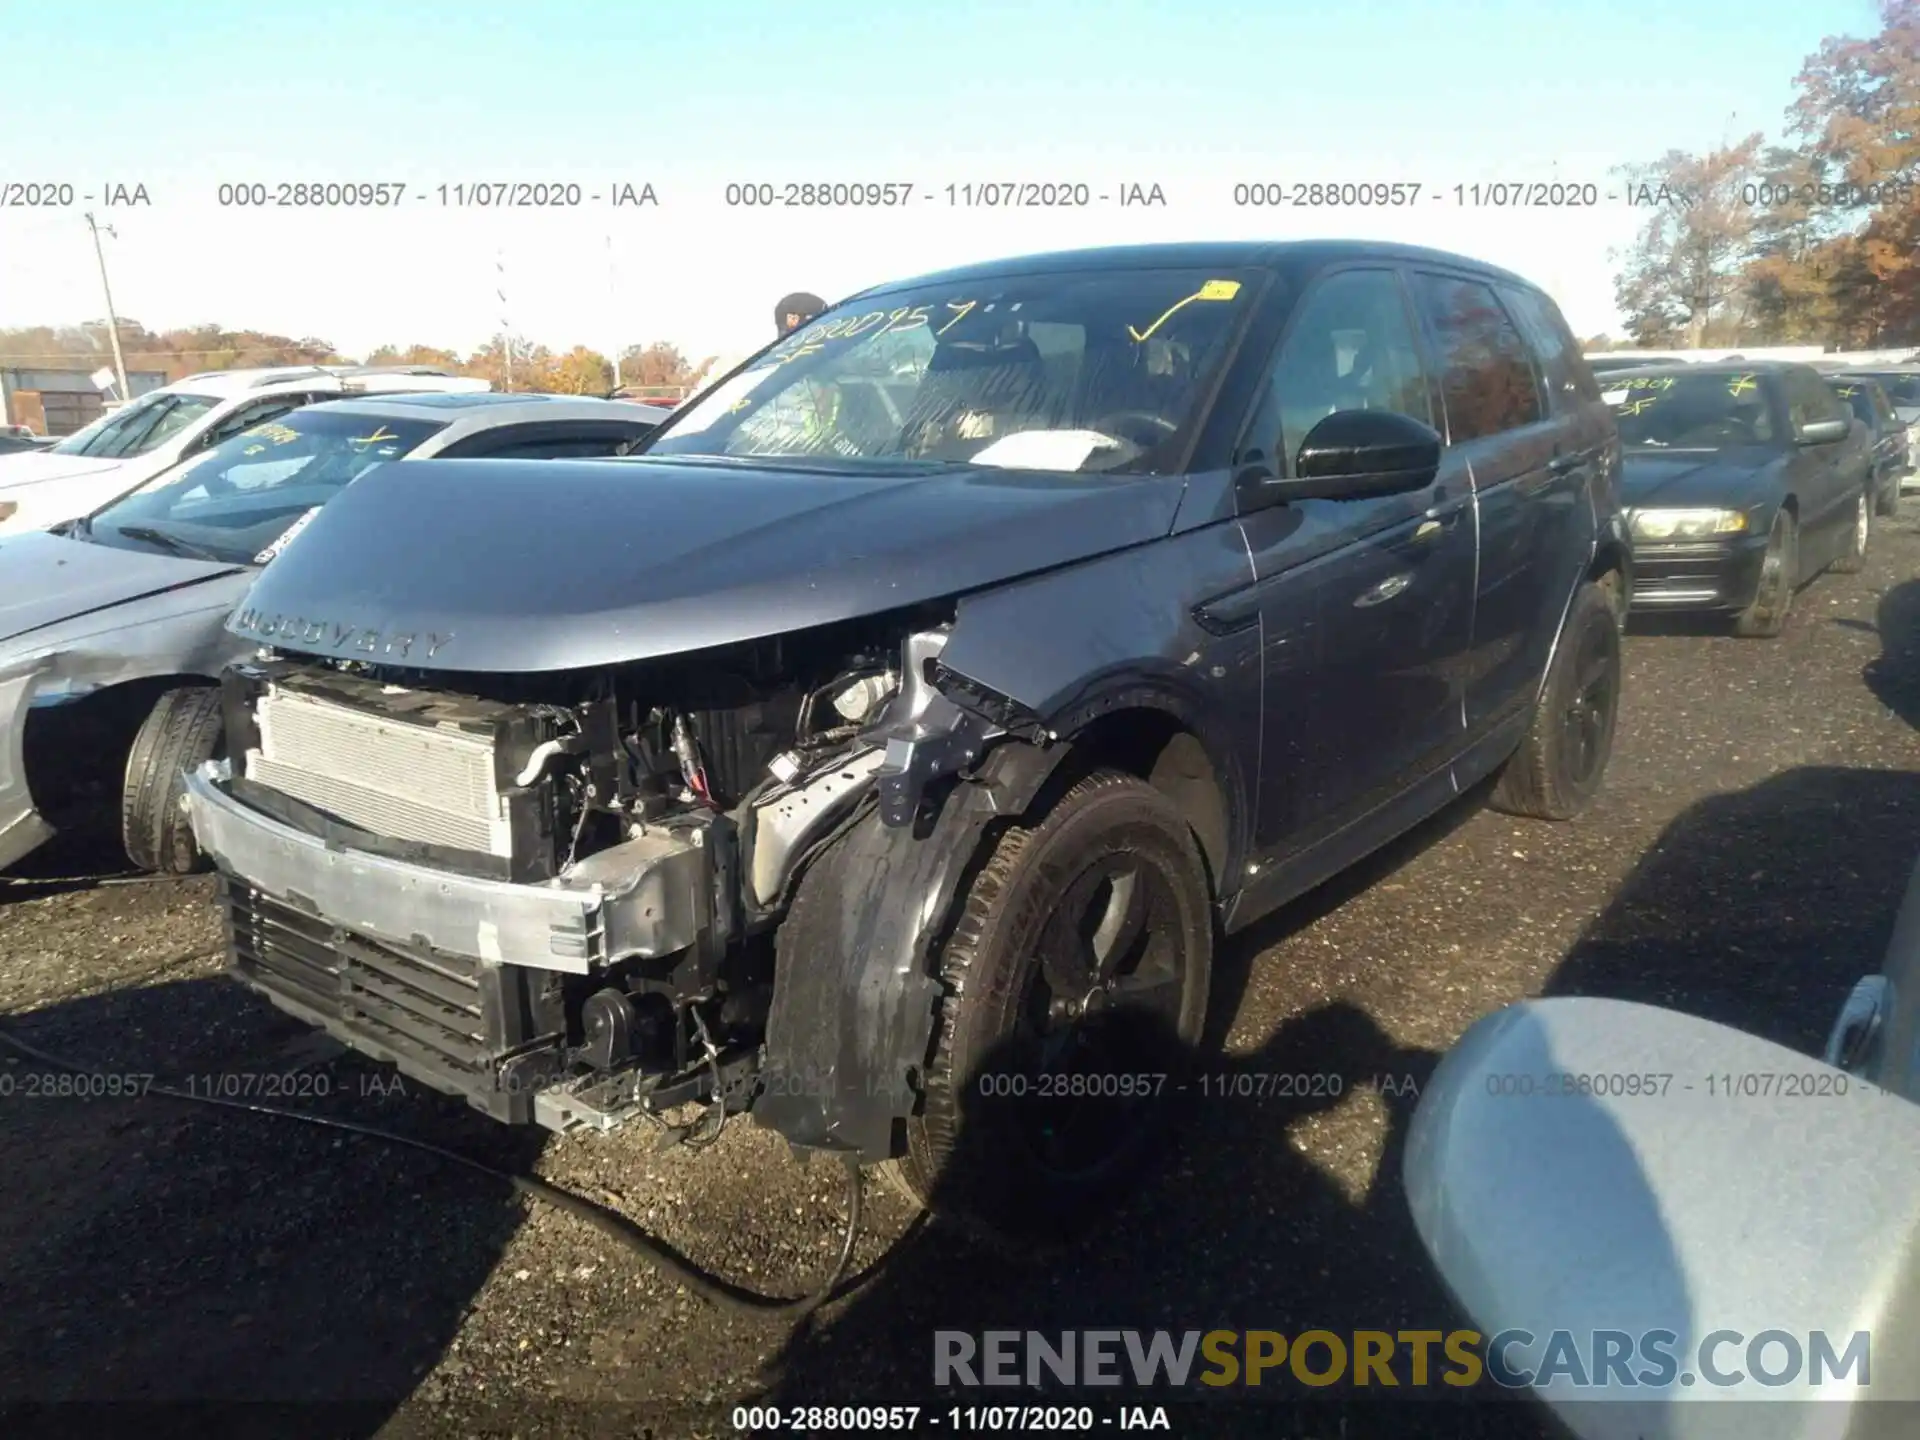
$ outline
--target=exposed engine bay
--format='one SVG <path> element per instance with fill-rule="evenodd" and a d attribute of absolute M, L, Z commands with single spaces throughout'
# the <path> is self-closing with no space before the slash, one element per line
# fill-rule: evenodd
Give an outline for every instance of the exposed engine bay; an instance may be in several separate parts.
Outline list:
<path fill-rule="evenodd" d="M 976 761 L 1000 729 L 977 705 L 962 711 L 935 688 L 951 608 L 929 607 L 706 651 L 579 673 L 470 675 L 266 652 L 225 677 L 230 797 L 315 847 L 283 883 L 254 884 L 223 864 L 222 891 L 237 976 L 282 1008 L 505 1121 L 611 1128 L 632 1115 L 702 1101 L 723 1112 L 751 1106 L 776 974 L 772 932 L 809 858 L 878 806 L 888 825 L 911 821 L 927 781 Z M 553 920 L 528 905 L 568 897 L 573 909 Z M 386 861 L 382 893 L 354 879 Z M 202 820 L 215 853 L 233 846 Z"/>

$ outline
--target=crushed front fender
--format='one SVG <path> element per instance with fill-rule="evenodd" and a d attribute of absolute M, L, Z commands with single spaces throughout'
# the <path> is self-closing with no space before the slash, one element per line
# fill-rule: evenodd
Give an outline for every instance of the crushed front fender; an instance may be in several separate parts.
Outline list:
<path fill-rule="evenodd" d="M 796 907 L 813 911 L 798 931 L 808 938 L 803 950 L 782 945 L 753 1117 L 798 1146 L 855 1152 L 866 1162 L 892 1157 L 897 1124 L 915 1112 L 941 990 L 930 962 L 989 830 L 1026 812 L 1065 751 L 1009 741 L 990 750 L 974 778 L 956 782 L 925 826 L 886 825 L 877 809 L 863 816 L 808 869 Z"/>

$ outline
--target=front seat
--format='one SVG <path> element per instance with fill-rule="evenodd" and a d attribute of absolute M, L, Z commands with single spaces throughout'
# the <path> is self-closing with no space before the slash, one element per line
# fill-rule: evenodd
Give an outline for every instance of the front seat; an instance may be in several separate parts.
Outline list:
<path fill-rule="evenodd" d="M 898 449 L 907 454 L 936 459 L 953 458 L 1018 429 L 1020 417 L 1042 412 L 1045 404 L 1045 365 L 1036 344 L 1024 337 L 1012 344 L 988 347 L 970 343 L 952 343 L 936 347 L 903 424 Z"/>

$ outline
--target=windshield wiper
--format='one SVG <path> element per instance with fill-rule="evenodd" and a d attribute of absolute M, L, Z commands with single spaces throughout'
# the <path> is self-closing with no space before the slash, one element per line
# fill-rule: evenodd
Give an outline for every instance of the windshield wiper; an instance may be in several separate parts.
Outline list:
<path fill-rule="evenodd" d="M 177 555 L 223 563 L 229 563 L 225 557 L 211 550 L 151 526 L 116 526 L 117 533 L 126 537 L 155 544 Z"/>

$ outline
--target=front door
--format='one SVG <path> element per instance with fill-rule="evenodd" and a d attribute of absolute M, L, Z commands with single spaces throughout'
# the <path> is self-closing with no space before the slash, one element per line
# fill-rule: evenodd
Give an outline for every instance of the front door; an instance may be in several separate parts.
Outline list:
<path fill-rule="evenodd" d="M 1447 456 L 1431 486 L 1416 492 L 1348 500 L 1306 499 L 1281 502 L 1243 517 L 1262 629 L 1263 700 L 1258 849 L 1276 859 L 1327 836 L 1450 759 L 1462 735 L 1461 666 L 1471 635 L 1475 541 L 1470 488 L 1463 466 Z M 1315 423 L 1338 410 L 1386 409 L 1435 423 L 1435 393 L 1421 360 L 1403 282 L 1394 269 L 1361 267 L 1327 273 L 1305 294 L 1269 367 L 1269 380 L 1236 463 L 1264 463 L 1284 477 L 1292 474 L 1301 443 Z"/>

